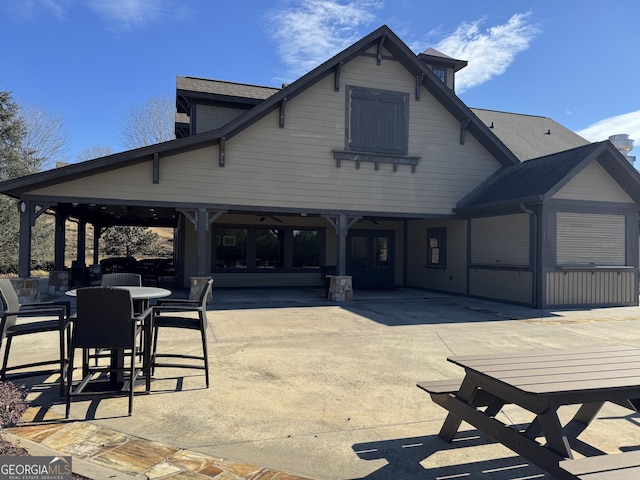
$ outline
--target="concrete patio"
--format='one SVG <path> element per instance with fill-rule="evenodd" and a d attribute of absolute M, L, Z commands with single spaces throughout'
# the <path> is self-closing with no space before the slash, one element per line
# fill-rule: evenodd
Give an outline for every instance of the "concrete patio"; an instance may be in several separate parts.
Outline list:
<path fill-rule="evenodd" d="M 553 478 L 466 424 L 451 445 L 436 436 L 446 413 L 415 385 L 417 381 L 462 377 L 462 370 L 445 360 L 452 354 L 495 353 L 508 351 L 561 349 L 608 345 L 640 345 L 640 309 L 633 307 L 562 311 L 544 311 L 419 290 L 356 291 L 352 302 L 336 304 L 322 298 L 323 290 L 215 290 L 209 316 L 209 351 L 211 363 L 211 389 L 205 389 L 201 372 L 191 370 L 157 369 L 150 394 L 135 396 L 133 417 L 126 417 L 126 398 L 73 402 L 70 421 L 59 421 L 64 409 L 54 377 L 27 379 L 32 406 L 22 426 L 10 430 L 14 435 L 74 458 L 74 462 L 96 466 L 95 478 L 234 478 L 343 480 L 347 479 L 394 480 L 459 478 L 500 479 Z M 608 453 L 640 448 L 640 415 L 609 403 L 580 438 Z M 183 352 L 198 348 L 197 332 L 176 333 L 169 348 Z M 56 342 L 22 343 L 22 355 L 37 356 L 55 354 Z M 516 425 L 523 420 L 522 413 L 510 406 L 500 413 L 501 421 Z M 117 448 L 127 442 L 142 461 L 128 460 Z M 178 467 L 191 462 L 209 466 L 188 472 Z"/>

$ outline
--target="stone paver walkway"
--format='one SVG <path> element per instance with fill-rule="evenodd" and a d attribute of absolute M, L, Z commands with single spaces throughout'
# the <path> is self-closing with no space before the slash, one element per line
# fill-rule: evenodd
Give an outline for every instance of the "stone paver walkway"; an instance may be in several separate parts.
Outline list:
<path fill-rule="evenodd" d="M 74 466 L 74 472 L 92 479 L 97 477 L 87 464 L 114 471 L 110 478 L 117 477 L 117 472 L 140 478 L 163 480 L 215 479 L 220 480 L 312 480 L 307 478 L 276 471 L 255 465 L 236 462 L 166 445 L 156 442 L 125 434 L 87 422 L 66 422 L 55 414 L 47 414 L 46 423 L 35 417 L 41 409 L 29 407 L 18 426 L 6 429 L 11 434 L 19 438 L 40 444 L 65 456 L 71 456 L 75 459 L 82 459 L 85 468 Z"/>

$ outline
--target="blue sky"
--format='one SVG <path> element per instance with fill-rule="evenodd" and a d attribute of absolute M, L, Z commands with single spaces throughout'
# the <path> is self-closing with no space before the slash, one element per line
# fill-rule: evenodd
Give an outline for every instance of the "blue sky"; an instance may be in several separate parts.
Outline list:
<path fill-rule="evenodd" d="M 625 133 L 636 140 L 635 156 L 640 147 L 640 103 L 637 20 L 640 15 L 640 3 L 635 0 L 503 0 L 446 2 L 419 0 L 0 0 L 0 39 L 3 49 L 0 71 L 0 90 L 10 90 L 18 103 L 37 107 L 61 118 L 71 141 L 67 161 L 75 161 L 84 148 L 109 147 L 121 152 L 117 129 L 128 112 L 153 96 L 174 95 L 176 76 L 192 76 L 278 87 L 292 81 L 385 23 L 417 53 L 431 47 L 470 64 L 457 75 L 457 93 L 468 106 L 549 117 L 595 142 L 611 135 Z"/>

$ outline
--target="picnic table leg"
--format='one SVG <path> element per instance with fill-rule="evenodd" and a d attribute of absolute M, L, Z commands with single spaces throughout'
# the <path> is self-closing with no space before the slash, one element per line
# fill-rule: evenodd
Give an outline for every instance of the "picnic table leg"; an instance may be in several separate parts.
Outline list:
<path fill-rule="evenodd" d="M 539 423 L 546 441 L 546 447 L 568 459 L 572 459 L 573 457 L 570 446 L 561 423 L 554 408 L 550 408 L 545 411 L 537 415 L 536 419 Z"/>
<path fill-rule="evenodd" d="M 447 415 L 438 435 L 447 442 L 451 443 L 457 432 L 462 422 L 461 418 L 449 412 Z M 460 399 L 471 405 L 474 397 L 478 390 L 477 386 L 466 378 L 465 377 L 458 392 L 455 396 Z M 431 397 L 435 400 L 434 395 Z"/>
<path fill-rule="evenodd" d="M 604 402 L 596 402 L 592 403 L 586 403 L 581 406 L 572 419 L 570 423 L 578 422 L 584 425 L 584 426 L 588 426 L 596 416 L 604 404 Z"/>
<path fill-rule="evenodd" d="M 448 443 L 452 442 L 461 424 L 462 420 L 458 417 L 452 414 L 453 413 L 448 413 L 438 435 L 444 440 Z"/>

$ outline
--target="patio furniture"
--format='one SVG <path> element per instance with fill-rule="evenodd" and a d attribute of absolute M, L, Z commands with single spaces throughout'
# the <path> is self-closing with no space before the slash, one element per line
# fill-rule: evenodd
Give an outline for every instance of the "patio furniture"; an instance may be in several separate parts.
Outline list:
<path fill-rule="evenodd" d="M 628 480 L 640 478 L 640 451 L 635 451 L 631 450 L 619 454 L 589 457 L 560 461 L 560 467 L 572 474 L 577 478 L 581 480 Z"/>
<path fill-rule="evenodd" d="M 449 412 L 439 434 L 447 443 L 452 441 L 463 420 L 560 479 L 593 478 L 577 476 L 563 467 L 561 462 L 573 459 L 572 448 L 579 451 L 583 445 L 575 442 L 576 437 L 586 429 L 606 401 L 628 406 L 627 400 L 640 398 L 640 379 L 637 368 L 640 357 L 640 348 L 615 346 L 571 351 L 527 352 L 497 355 L 454 356 L 447 359 L 464 368 L 466 373 L 458 389 L 454 382 L 420 382 L 417 386 L 430 393 L 432 400 Z M 534 414 L 533 420 L 523 430 L 512 428 L 495 418 L 505 404 L 514 404 Z M 558 409 L 565 405 L 581 405 L 572 419 L 563 426 L 558 415 Z M 606 457 L 606 462 L 628 464 L 630 456 L 612 455 Z"/>
<path fill-rule="evenodd" d="M 101 286 L 104 287 L 129 286 L 142 286 L 142 276 L 136 273 L 120 272 L 115 273 L 107 273 L 102 275 Z M 140 313 L 148 308 L 149 304 L 147 297 L 142 299 L 134 299 L 134 310 L 136 313 Z"/>
<path fill-rule="evenodd" d="M 103 287 L 126 286 L 142 286 L 142 279 L 141 275 L 135 273 L 121 272 L 116 273 L 106 273 L 102 275 L 101 286 Z"/>
<path fill-rule="evenodd" d="M 202 290 L 198 301 L 182 299 L 173 299 L 159 300 L 154 309 L 152 325 L 153 334 L 151 356 L 151 369 L 153 374 L 156 367 L 167 367 L 200 369 L 205 371 L 205 377 L 206 387 L 209 388 L 209 367 L 206 332 L 208 326 L 206 306 L 207 298 L 212 289 L 213 279 L 209 279 Z M 200 332 L 203 356 L 180 353 L 158 353 L 158 335 L 160 330 L 170 328 L 196 330 Z M 180 362 L 168 363 L 157 360 L 164 358 L 175 359 L 185 359 L 191 362 Z M 189 313 L 196 313 L 198 318 L 193 318 Z"/>
<path fill-rule="evenodd" d="M 148 319 L 153 311 L 149 309 L 139 316 L 134 316 L 131 292 L 118 288 L 90 287 L 77 290 L 77 314 L 73 321 L 73 330 L 70 348 L 70 366 L 68 370 L 66 408 L 66 417 L 69 417 L 72 397 L 82 395 L 107 397 L 127 395 L 129 399 L 128 415 L 132 415 L 135 380 L 144 370 L 146 391 L 150 390 L 149 349 L 144 349 L 142 365 L 137 360 L 136 349 L 137 341 L 149 327 Z M 89 365 L 89 350 L 90 350 L 111 350 L 111 362 L 106 366 Z M 74 361 L 76 349 L 81 349 L 82 380 L 74 387 L 73 382 Z M 104 374 L 109 374 L 109 379 L 105 381 Z M 96 383 L 103 388 L 95 390 Z M 150 345 L 147 339 L 145 346 Z M 150 338 L 147 331 L 146 339 Z"/>
<path fill-rule="evenodd" d="M 6 339 L 2 367 L 0 371 L 0 380 L 14 379 L 47 374 L 58 373 L 60 377 L 60 395 L 63 396 L 65 392 L 65 372 L 67 364 L 67 357 L 66 353 L 70 339 L 70 324 L 69 320 L 70 302 L 51 302 L 20 304 L 18 296 L 9 279 L 0 279 L 0 299 L 2 303 L 2 317 L 0 323 L 0 340 Z M 58 358 L 13 365 L 9 366 L 9 361 L 13 340 L 17 337 L 49 332 L 58 332 L 59 352 Z M 36 367 L 42 367 L 49 365 L 56 365 L 56 369 L 42 370 L 32 370 Z M 19 319 L 31 318 L 31 321 L 23 321 Z M 8 377 L 7 372 L 14 372 Z"/>

